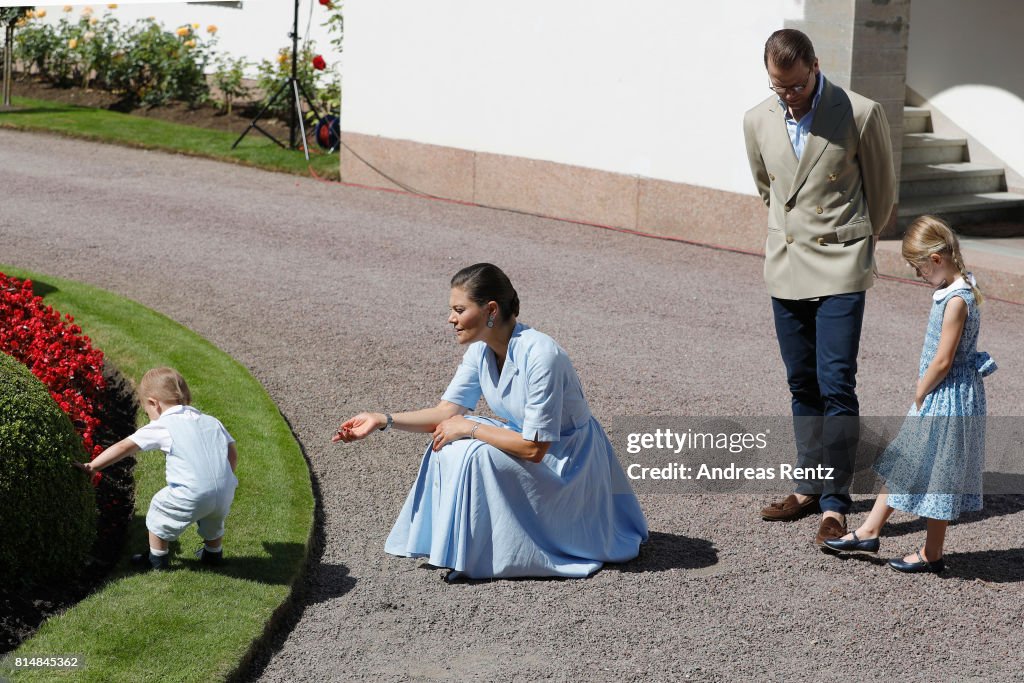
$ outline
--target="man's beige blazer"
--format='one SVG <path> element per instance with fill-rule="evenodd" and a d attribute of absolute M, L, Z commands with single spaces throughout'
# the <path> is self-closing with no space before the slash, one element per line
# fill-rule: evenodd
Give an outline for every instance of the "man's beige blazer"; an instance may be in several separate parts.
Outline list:
<path fill-rule="evenodd" d="M 769 210 L 764 272 L 768 289 L 773 298 L 802 299 L 867 290 L 873 283 L 873 249 L 871 235 L 877 236 L 888 222 L 896 197 L 896 184 L 888 122 L 880 104 L 834 85 L 823 78 L 823 90 L 800 161 L 795 156 L 785 123 L 786 108 L 774 94 L 745 114 L 744 126 L 747 154 L 757 188 Z"/>

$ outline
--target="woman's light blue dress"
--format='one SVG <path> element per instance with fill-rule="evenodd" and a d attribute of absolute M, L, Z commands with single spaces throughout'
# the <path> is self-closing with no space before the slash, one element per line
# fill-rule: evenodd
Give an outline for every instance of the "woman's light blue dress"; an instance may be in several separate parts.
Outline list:
<path fill-rule="evenodd" d="M 925 399 L 919 413 L 913 405 L 898 434 L 877 460 L 875 469 L 887 482 L 889 506 L 927 518 L 952 521 L 963 513 L 982 509 L 982 481 L 985 457 L 986 397 L 982 377 L 995 372 L 996 366 L 988 354 L 975 350 L 980 329 L 980 312 L 973 293 L 961 278 L 951 285 L 935 292 L 919 366 L 919 378 L 923 376 L 937 353 L 946 304 L 954 297 L 961 297 L 968 306 L 968 315 L 947 377 Z"/>
<path fill-rule="evenodd" d="M 606 562 L 623 562 L 635 558 L 648 535 L 646 519 L 603 429 L 590 412 L 577 375 L 565 351 L 549 337 L 518 322 L 510 340 L 506 360 L 499 374 L 493 352 L 482 342 L 471 344 L 442 399 L 472 410 L 483 395 L 493 413 L 506 422 L 471 415 L 470 419 L 521 433 L 524 439 L 551 442 L 543 461 L 535 463 L 512 456 L 477 439 L 454 441 L 435 452 L 428 445 L 417 477 L 384 547 L 393 555 L 429 558 L 430 564 L 455 570 L 448 578 L 537 577 L 547 576 L 588 577 Z"/>

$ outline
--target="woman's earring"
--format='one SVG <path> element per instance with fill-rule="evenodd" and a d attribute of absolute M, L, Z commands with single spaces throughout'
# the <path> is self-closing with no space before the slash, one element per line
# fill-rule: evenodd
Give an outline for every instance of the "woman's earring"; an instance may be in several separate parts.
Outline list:
<path fill-rule="evenodd" d="M 488 318 L 486 325 L 489 329 L 494 327 L 494 317 L 493 315 Z"/>

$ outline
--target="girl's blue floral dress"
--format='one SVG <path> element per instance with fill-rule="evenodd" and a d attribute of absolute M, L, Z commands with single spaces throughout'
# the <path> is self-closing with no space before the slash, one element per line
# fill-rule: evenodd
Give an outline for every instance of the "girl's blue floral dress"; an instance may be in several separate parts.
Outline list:
<path fill-rule="evenodd" d="M 900 431 L 875 463 L 875 471 L 886 480 L 889 506 L 927 518 L 946 520 L 956 519 L 964 512 L 982 510 L 982 478 L 985 456 L 986 399 L 982 378 L 995 371 L 996 365 L 987 353 L 976 351 L 980 322 L 980 311 L 972 290 L 961 277 L 950 285 L 935 292 L 919 366 L 919 378 L 923 376 L 938 349 L 945 306 L 954 297 L 962 297 L 969 310 L 952 365 L 946 377 L 925 399 L 920 411 L 913 405 Z"/>

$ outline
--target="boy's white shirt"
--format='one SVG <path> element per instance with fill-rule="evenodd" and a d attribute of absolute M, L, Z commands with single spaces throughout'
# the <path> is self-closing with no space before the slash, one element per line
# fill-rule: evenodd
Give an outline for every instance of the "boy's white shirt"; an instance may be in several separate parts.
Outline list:
<path fill-rule="evenodd" d="M 237 486 L 237 477 L 231 470 L 228 454 L 230 445 L 234 440 L 217 418 L 204 414 L 190 406 L 174 406 L 162 412 L 158 418 L 139 430 L 129 438 L 143 450 L 161 449 L 166 453 L 166 481 L 169 486 L 187 487 L 194 492 L 216 491 L 225 486 Z M 184 444 L 177 444 L 176 439 L 184 439 Z"/>
<path fill-rule="evenodd" d="M 163 411 L 156 421 L 152 421 L 139 429 L 128 438 L 136 444 L 143 451 L 159 449 L 165 453 L 169 453 L 172 446 L 172 439 L 170 430 L 160 422 L 166 416 L 181 413 L 188 419 L 198 419 L 203 414 L 192 406 L 182 405 L 175 405 Z M 222 425 L 223 432 L 229 444 L 236 442 Z"/>

